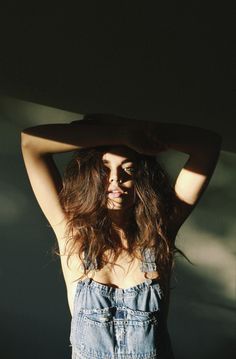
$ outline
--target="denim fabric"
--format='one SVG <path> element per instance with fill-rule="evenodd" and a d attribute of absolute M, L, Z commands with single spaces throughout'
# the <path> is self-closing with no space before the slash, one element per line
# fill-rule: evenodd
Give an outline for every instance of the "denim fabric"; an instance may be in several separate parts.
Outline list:
<path fill-rule="evenodd" d="M 78 281 L 74 301 L 74 309 L 71 324 L 71 329 L 70 338 L 72 349 L 72 359 L 163 359 L 174 359 L 166 323 L 165 311 L 166 301 L 160 286 L 158 280 L 147 279 L 142 283 L 135 286 L 123 289 L 121 288 L 116 288 L 93 281 L 90 277 L 82 281 Z"/>

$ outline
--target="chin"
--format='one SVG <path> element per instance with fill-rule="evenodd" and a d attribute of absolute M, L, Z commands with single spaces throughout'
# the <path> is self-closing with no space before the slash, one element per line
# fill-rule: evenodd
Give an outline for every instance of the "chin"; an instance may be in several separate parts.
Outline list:
<path fill-rule="evenodd" d="M 133 204 L 129 205 L 115 204 L 113 206 L 109 205 L 108 204 L 107 209 L 114 210 L 127 210 L 133 207 Z"/>

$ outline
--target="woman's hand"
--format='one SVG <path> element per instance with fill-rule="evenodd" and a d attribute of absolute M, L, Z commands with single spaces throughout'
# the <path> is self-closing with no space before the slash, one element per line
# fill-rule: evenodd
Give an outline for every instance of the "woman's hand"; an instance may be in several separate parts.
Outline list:
<path fill-rule="evenodd" d="M 153 123 L 146 121 L 136 121 L 132 125 L 128 124 L 127 127 L 127 132 L 126 137 L 127 141 L 127 145 L 134 150 L 139 153 L 156 156 L 160 152 L 166 151 L 169 148 L 167 142 L 162 141 L 158 138 L 158 134 L 154 128 Z"/>

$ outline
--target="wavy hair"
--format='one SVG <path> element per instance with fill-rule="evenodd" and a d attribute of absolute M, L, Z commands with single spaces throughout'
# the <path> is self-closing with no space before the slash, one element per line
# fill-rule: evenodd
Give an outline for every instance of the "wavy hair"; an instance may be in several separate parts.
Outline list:
<path fill-rule="evenodd" d="M 107 204 L 107 190 L 104 179 L 107 174 L 102 159 L 102 155 L 109 151 L 110 145 L 92 148 L 82 149 L 75 151 L 64 172 L 62 189 L 59 195 L 60 202 L 64 210 L 67 221 L 66 242 L 67 266 L 71 254 L 77 254 L 82 262 L 83 274 L 81 278 L 86 276 L 91 269 L 87 269 L 83 254 L 86 250 L 90 261 L 100 269 L 106 264 L 115 262 L 122 250 L 119 240 L 115 240 L 112 236 L 112 223 L 108 213 Z M 160 278 L 165 282 L 173 265 L 174 253 L 179 252 L 185 256 L 175 245 L 170 223 L 177 210 L 175 206 L 175 193 L 170 183 L 169 176 L 154 156 L 141 154 L 134 151 L 136 158 L 136 171 L 133 179 L 136 196 L 126 233 L 128 241 L 128 253 L 133 257 L 141 259 L 139 248 L 153 248 Z M 108 250 L 112 254 L 108 259 L 104 252 Z"/>

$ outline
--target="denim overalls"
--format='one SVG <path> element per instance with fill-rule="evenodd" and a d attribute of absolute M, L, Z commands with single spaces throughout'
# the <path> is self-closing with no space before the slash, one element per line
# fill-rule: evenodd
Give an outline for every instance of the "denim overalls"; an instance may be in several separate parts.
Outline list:
<path fill-rule="evenodd" d="M 78 281 L 74 301 L 74 307 L 71 325 L 70 341 L 72 348 L 72 359 L 160 359 L 174 359 L 167 327 L 166 318 L 166 299 L 160 286 L 157 279 L 147 279 L 140 284 L 125 289 L 112 287 L 95 282 L 90 277 L 84 280 Z M 154 255 L 149 248 L 142 252 L 142 260 L 140 267 L 143 272 L 155 271 L 157 268 Z M 85 257 L 87 268 L 94 269 L 91 262 Z"/>

